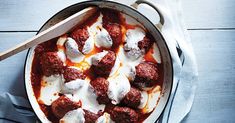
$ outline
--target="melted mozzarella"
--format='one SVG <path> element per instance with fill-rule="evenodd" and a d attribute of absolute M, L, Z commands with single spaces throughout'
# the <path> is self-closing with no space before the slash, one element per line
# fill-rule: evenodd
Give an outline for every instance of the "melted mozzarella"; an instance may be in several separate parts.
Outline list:
<path fill-rule="evenodd" d="M 57 54 L 59 58 L 60 58 L 64 65 L 67 65 L 65 64 L 66 62 L 66 56 L 63 50 L 58 50 Z"/>
<path fill-rule="evenodd" d="M 66 50 L 66 52 L 67 58 L 71 60 L 72 62 L 77 63 L 81 62 L 84 58 L 85 56 L 78 50 L 78 46 L 76 42 L 72 38 L 68 38 L 68 39 L 65 44 Z"/>
<path fill-rule="evenodd" d="M 102 27 L 102 19 L 103 15 L 101 13 L 100 15 L 95 23 L 91 25 L 89 29 L 91 31 L 89 31 L 90 33 L 93 37 L 95 45 L 98 47 L 110 48 L 111 47 L 113 43 L 111 37 L 107 31 L 107 30 Z"/>
<path fill-rule="evenodd" d="M 81 55 L 81 53 L 78 49 L 78 46 L 75 40 L 71 38 L 68 38 L 68 39 L 65 44 L 66 50 L 66 54 L 72 57 L 77 57 L 75 56 Z"/>
<path fill-rule="evenodd" d="M 109 114 L 105 112 L 104 114 L 97 119 L 96 123 L 114 123 L 114 121 L 112 121 L 111 117 L 110 119 L 110 114 Z"/>
<path fill-rule="evenodd" d="M 108 51 L 104 51 L 99 53 L 98 53 L 94 55 L 91 59 L 92 64 L 94 65 L 98 65 L 98 64 L 103 57 L 108 53 Z"/>
<path fill-rule="evenodd" d="M 121 62 L 118 56 L 116 56 L 116 58 L 113 68 L 112 67 L 109 77 L 110 75 L 110 77 L 114 75 L 118 72 L 120 67 L 121 67 Z"/>
<path fill-rule="evenodd" d="M 94 113 L 99 113 L 97 112 L 101 110 L 102 111 L 103 111 L 105 107 L 106 106 L 102 104 L 102 105 L 99 104 L 96 99 L 97 97 L 89 83 L 89 81 L 85 81 L 87 82 L 84 82 L 83 86 L 74 93 L 74 98 L 77 98 L 81 100 L 82 104 L 82 108 L 90 111 Z"/>
<path fill-rule="evenodd" d="M 109 47 L 111 47 L 113 43 L 111 37 L 107 31 L 107 30 L 101 27 L 100 26 L 100 31 L 97 31 L 97 33 L 95 37 L 95 43 L 97 47 L 111 48 Z M 98 28 L 97 30 L 99 30 Z"/>
<path fill-rule="evenodd" d="M 99 29 L 97 28 L 102 27 L 102 22 L 103 24 L 102 20 L 103 16 L 101 13 L 99 17 L 98 17 L 96 22 L 90 26 L 90 31 L 94 38 L 95 36 L 99 30 Z"/>
<path fill-rule="evenodd" d="M 135 66 L 136 66 L 142 61 L 142 57 L 141 57 L 137 59 L 132 59 L 127 56 L 126 56 L 124 52 L 125 52 L 123 48 L 120 48 L 119 53 L 117 55 L 121 62 L 122 66 L 120 68 L 119 73 L 123 73 L 129 80 L 133 81 L 135 76 Z"/>
<path fill-rule="evenodd" d="M 81 79 L 75 79 L 77 80 L 73 80 L 69 82 L 67 82 L 62 84 L 62 88 L 61 89 L 62 93 L 72 93 L 72 94 L 76 92 L 77 90 L 83 86 L 86 81 Z"/>
<path fill-rule="evenodd" d="M 78 109 L 67 112 L 63 118 L 61 120 L 60 118 L 60 123 L 84 123 L 85 121 L 84 115 L 85 115 L 84 111 L 80 108 L 78 108 Z"/>
<path fill-rule="evenodd" d="M 159 49 L 156 43 L 154 43 L 153 46 L 153 54 L 152 55 L 155 60 L 159 63 L 161 63 L 161 58 Z"/>
<path fill-rule="evenodd" d="M 82 50 L 83 53 L 86 54 L 90 53 L 94 47 L 94 40 L 92 32 L 91 32 L 90 28 L 88 28 L 89 38 L 86 40 Z"/>
<path fill-rule="evenodd" d="M 63 47 L 64 43 L 67 41 L 67 37 L 65 36 L 60 36 L 62 37 L 58 37 L 60 38 L 58 39 L 56 44 Z"/>
<path fill-rule="evenodd" d="M 58 92 L 59 94 L 61 87 L 62 79 L 60 75 L 52 75 L 48 77 L 44 76 L 43 77 L 41 83 L 41 88 L 39 100 L 43 102 L 46 105 L 51 105 L 51 103 L 57 99 L 58 98 L 59 98 Z"/>
<path fill-rule="evenodd" d="M 124 45 L 124 49 L 127 51 L 126 54 L 129 58 L 133 59 L 137 59 L 141 56 L 143 55 L 143 51 L 140 50 L 138 46 L 138 42 L 142 40 L 143 40 L 144 36 L 145 38 L 145 34 L 144 30 L 143 30 L 140 28 L 136 27 L 135 29 L 131 29 L 127 30 L 126 37 L 126 41 L 125 39 L 126 44 Z"/>
<path fill-rule="evenodd" d="M 114 104 L 116 104 L 120 103 L 120 102 L 130 90 L 130 85 L 129 81 L 126 76 L 120 73 L 119 73 L 116 75 L 108 78 L 109 83 L 108 92 L 107 91 L 108 97 L 113 101 L 110 101 Z"/>
<path fill-rule="evenodd" d="M 161 94 L 161 87 L 159 86 L 155 86 L 157 87 L 154 87 L 152 91 L 150 91 L 152 92 L 148 94 L 148 98 L 147 102 L 145 106 L 142 110 L 143 113 L 149 113 L 153 111 L 157 104 L 160 98 Z"/>
<path fill-rule="evenodd" d="M 58 56 L 64 64 L 65 66 L 66 64 L 66 56 L 64 52 L 64 49 L 58 48 L 57 56 L 58 54 Z M 64 47 L 64 43 L 67 41 L 67 37 L 66 36 L 62 36 L 57 40 L 57 44 L 56 42 L 57 46 L 62 47 Z"/>

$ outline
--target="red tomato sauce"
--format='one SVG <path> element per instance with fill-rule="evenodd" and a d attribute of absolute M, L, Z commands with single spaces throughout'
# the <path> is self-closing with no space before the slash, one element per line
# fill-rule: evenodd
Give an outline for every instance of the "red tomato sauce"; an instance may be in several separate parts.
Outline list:
<path fill-rule="evenodd" d="M 118 39 L 120 43 L 118 44 L 113 45 L 111 49 L 108 49 L 113 51 L 116 53 L 118 52 L 120 47 L 124 46 L 124 38 L 127 30 L 129 29 L 133 29 L 137 27 L 142 27 L 138 25 L 133 25 L 127 24 L 125 19 L 121 14 L 120 12 L 114 10 L 108 9 L 104 8 L 106 9 L 99 9 L 92 17 L 85 21 L 80 25 L 79 25 L 73 29 L 82 28 L 83 28 L 91 25 L 96 22 L 101 12 L 103 15 L 103 23 L 104 29 L 108 23 L 116 23 L 121 25 L 121 38 Z M 47 52 L 51 52 L 58 51 L 58 48 L 63 49 L 63 47 L 57 47 L 56 42 L 59 38 L 56 38 L 49 41 L 43 43 L 37 46 L 35 50 L 35 53 L 32 64 L 31 79 L 31 81 L 35 97 L 38 99 L 40 96 L 41 85 L 41 81 L 43 74 L 41 69 L 40 58 L 43 53 Z M 38 101 L 39 104 L 41 109 L 44 113 L 48 119 L 54 123 L 58 123 L 59 119 L 54 115 L 51 109 L 51 106 L 47 106 Z M 144 61 L 148 61 L 150 62 L 157 63 L 151 54 L 153 51 L 152 47 L 146 54 L 144 57 Z M 140 123 L 144 121 L 151 113 L 144 114 L 138 109 L 135 111 L 139 114 L 139 118 L 138 122 Z M 163 66 L 162 64 L 158 64 L 159 68 L 159 69 L 160 78 L 156 85 L 162 85 L 163 81 Z M 90 56 L 107 49 L 106 49 L 95 47 L 92 52 L 88 55 L 86 57 Z M 91 70 L 89 69 L 85 71 L 83 71 L 86 76 L 87 74 L 87 76 L 92 79 L 97 77 L 89 71 Z M 67 60 L 66 62 L 68 66 L 75 66 L 77 65 L 71 62 L 72 61 Z M 113 107 L 112 103 L 105 106 L 105 111 Z M 64 35 L 70 35 L 70 32 Z M 121 105 L 119 104 L 119 106 L 123 106 Z"/>

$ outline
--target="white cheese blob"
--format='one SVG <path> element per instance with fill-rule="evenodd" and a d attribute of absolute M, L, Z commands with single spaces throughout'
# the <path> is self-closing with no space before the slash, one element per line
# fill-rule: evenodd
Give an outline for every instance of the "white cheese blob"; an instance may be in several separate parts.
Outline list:
<path fill-rule="evenodd" d="M 56 44 L 63 47 L 65 42 L 67 41 L 67 37 L 65 36 L 60 36 L 62 37 L 58 37 L 60 38 L 58 39 Z"/>
<path fill-rule="evenodd" d="M 85 121 L 85 117 L 84 119 L 85 112 L 80 108 L 78 108 L 78 109 L 67 112 L 61 120 L 60 118 L 60 123 L 84 123 Z"/>
<path fill-rule="evenodd" d="M 125 39 L 126 44 L 124 46 L 125 51 L 127 51 L 126 54 L 129 58 L 133 59 L 137 59 L 141 56 L 143 55 L 143 50 L 142 52 L 138 46 L 138 42 L 142 40 L 143 40 L 144 36 L 145 38 L 145 34 L 144 30 L 143 30 L 140 28 L 136 27 L 135 29 L 131 29 L 127 30 L 126 37 L 126 41 Z"/>
<path fill-rule="evenodd" d="M 100 27 L 102 27 L 102 22 L 103 24 L 102 20 L 103 16 L 101 13 L 97 19 L 97 21 L 90 26 L 90 31 L 94 38 L 95 36 L 96 38 L 96 34 L 100 31 L 99 28 Z"/>
<path fill-rule="evenodd" d="M 152 55 L 155 60 L 159 63 L 161 63 L 161 57 L 159 49 L 156 43 L 154 43 L 153 46 L 153 54 Z"/>
<path fill-rule="evenodd" d="M 143 113 L 149 113 L 153 111 L 155 107 L 156 107 L 161 95 L 161 87 L 159 86 L 155 86 L 157 87 L 154 87 L 152 91 L 150 91 L 152 92 L 148 94 L 148 98 L 147 103 L 143 109 L 142 110 Z"/>
<path fill-rule="evenodd" d="M 98 64 L 103 57 L 108 53 L 108 51 L 104 51 L 99 53 L 98 53 L 94 55 L 91 59 L 92 64 L 94 65 L 98 65 Z"/>
<path fill-rule="evenodd" d="M 109 76 L 111 77 L 112 76 L 116 74 L 119 70 L 121 66 L 121 62 L 118 56 L 116 56 L 116 58 L 113 68 L 112 68 Z"/>
<path fill-rule="evenodd" d="M 125 55 L 125 52 L 123 48 L 120 48 L 119 53 L 118 52 L 117 56 L 120 60 L 122 65 L 119 70 L 119 73 L 123 73 L 130 81 L 133 81 L 135 77 L 135 66 L 137 66 L 142 61 L 142 57 L 141 57 L 137 59 L 132 59 Z"/>
<path fill-rule="evenodd" d="M 110 119 L 110 114 L 109 114 L 105 112 L 104 114 L 97 119 L 96 123 L 114 123 L 114 121 L 112 121 L 111 117 Z"/>
<path fill-rule="evenodd" d="M 63 48 L 61 49 L 60 47 L 64 47 L 64 43 L 67 41 L 67 37 L 65 36 L 60 36 L 62 37 L 58 37 L 60 38 L 58 39 L 56 44 L 58 48 L 58 46 L 60 46 L 58 49 L 58 50 L 57 54 L 59 58 L 60 58 L 64 65 L 65 67 L 66 63 L 66 55 Z"/>
<path fill-rule="evenodd" d="M 78 45 L 74 39 L 70 38 L 69 37 L 65 44 L 66 50 L 66 54 L 72 57 L 75 57 L 81 54 L 81 53 L 78 49 Z"/>
<path fill-rule="evenodd" d="M 71 60 L 72 62 L 77 63 L 81 62 L 84 58 L 85 56 L 78 50 L 78 46 L 75 40 L 71 38 L 68 38 L 68 39 L 65 44 L 66 50 L 66 52 L 67 58 Z"/>
<path fill-rule="evenodd" d="M 65 67 L 66 63 L 66 56 L 63 50 L 58 50 L 57 54 L 59 58 L 60 58 L 64 65 Z"/>
<path fill-rule="evenodd" d="M 119 73 L 116 75 L 108 78 L 109 83 L 108 92 L 107 91 L 108 97 L 112 100 L 111 102 L 116 105 L 116 104 L 120 103 L 120 102 L 130 90 L 131 87 L 129 81 L 126 76 L 120 73 Z"/>
<path fill-rule="evenodd" d="M 43 102 L 46 105 L 51 105 L 51 103 L 57 99 L 58 97 L 59 99 L 59 93 L 61 88 L 62 78 L 60 75 L 52 75 L 48 77 L 44 76 L 42 78 L 41 84 L 41 88 L 39 100 Z"/>
<path fill-rule="evenodd" d="M 97 97 L 94 91 L 90 85 L 88 80 L 85 81 L 87 82 L 84 82 L 83 86 L 76 91 L 73 96 L 75 98 L 77 98 L 81 100 L 82 104 L 82 108 L 90 111 L 94 113 L 99 113 L 97 112 L 101 110 L 102 111 L 103 111 L 105 107 L 105 105 L 101 104 L 101 105 L 98 103 L 96 99 Z"/>
<path fill-rule="evenodd" d="M 78 89 L 82 87 L 86 81 L 87 80 L 77 79 L 70 81 L 65 83 L 64 81 L 61 87 L 63 88 L 61 88 L 61 92 L 65 94 L 66 93 L 71 93 L 71 94 L 75 93 Z"/>
<path fill-rule="evenodd" d="M 82 50 L 83 53 L 86 54 L 90 53 L 94 47 L 94 40 L 93 35 L 89 27 L 87 29 L 89 34 L 89 38 L 86 40 Z"/>
<path fill-rule="evenodd" d="M 109 34 L 106 29 L 105 29 L 101 27 L 99 27 L 101 28 L 96 30 L 98 30 L 96 35 L 95 38 L 95 43 L 97 47 L 110 48 L 112 46 L 113 42 L 110 35 Z"/>

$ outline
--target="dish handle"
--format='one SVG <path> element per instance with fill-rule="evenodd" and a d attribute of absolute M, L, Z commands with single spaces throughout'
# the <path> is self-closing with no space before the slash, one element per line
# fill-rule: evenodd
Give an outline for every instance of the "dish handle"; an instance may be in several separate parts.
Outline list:
<path fill-rule="evenodd" d="M 135 8 L 136 10 L 140 4 L 146 4 L 153 8 L 155 10 L 156 10 L 159 15 L 160 19 L 159 23 L 154 25 L 161 30 L 163 25 L 164 25 L 165 21 L 164 17 L 162 13 L 162 12 L 157 5 L 155 5 L 152 3 L 148 1 L 144 0 L 136 0 L 135 3 L 134 2 L 131 6 Z"/>

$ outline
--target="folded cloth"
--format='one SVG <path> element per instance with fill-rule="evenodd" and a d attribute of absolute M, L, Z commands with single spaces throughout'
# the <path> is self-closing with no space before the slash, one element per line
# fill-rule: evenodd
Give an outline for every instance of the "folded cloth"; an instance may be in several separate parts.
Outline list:
<path fill-rule="evenodd" d="M 157 0 L 153 1 L 148 0 L 155 4 L 162 12 L 165 19 L 165 23 L 160 30 L 164 37 L 169 48 L 173 62 L 174 72 L 174 77 L 173 88 L 171 94 L 170 99 L 162 116 L 157 122 L 162 123 L 177 123 L 181 122 L 190 111 L 194 99 L 196 84 L 197 77 L 198 75 L 196 62 L 195 57 L 190 41 L 189 35 L 186 29 L 182 18 L 182 14 L 180 0 Z M 30 123 L 36 122 L 36 116 L 32 112 L 32 110 L 27 100 L 23 98 L 11 95 L 6 93 L 0 95 L 0 122 L 2 121 Z M 141 5 L 139 11 L 148 17 L 153 23 L 157 23 L 157 19 L 153 15 L 157 13 L 150 7 L 146 5 Z M 122 0 L 118 0 L 118 1 L 128 5 L 132 4 L 136 0 L 128 0 L 130 1 Z"/>
<path fill-rule="evenodd" d="M 36 118 L 31 107 L 26 99 L 22 97 L 14 96 L 8 93 L 4 93 L 0 94 L 0 122 L 6 123 L 11 122 L 29 123 L 33 123 L 36 122 Z"/>

